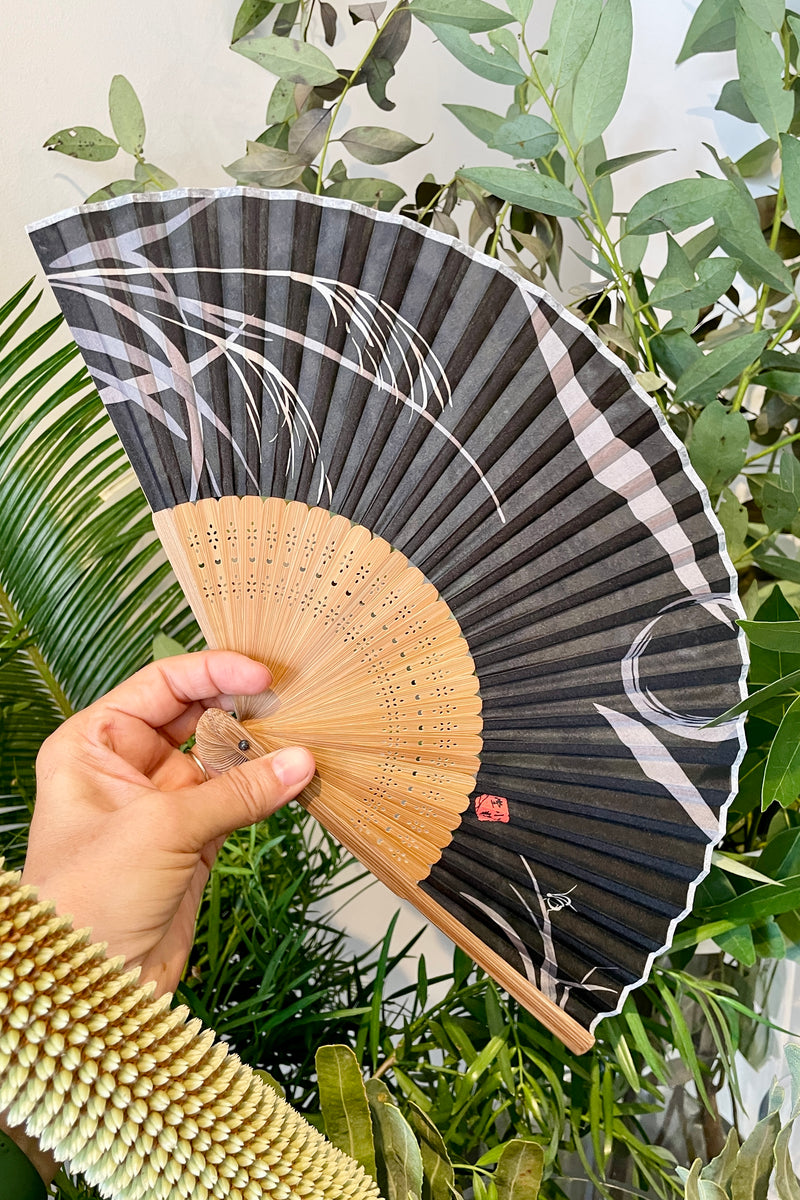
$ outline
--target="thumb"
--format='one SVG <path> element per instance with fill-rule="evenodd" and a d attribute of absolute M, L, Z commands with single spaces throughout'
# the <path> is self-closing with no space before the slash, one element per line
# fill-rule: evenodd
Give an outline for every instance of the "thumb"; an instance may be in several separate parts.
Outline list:
<path fill-rule="evenodd" d="M 298 795 L 314 776 L 315 764 L 312 754 L 305 748 L 297 746 L 283 748 L 269 755 L 244 763 L 193 788 L 174 793 L 188 841 L 193 842 L 191 849 L 197 851 L 213 839 L 226 836 L 235 829 L 264 820 L 284 804 Z"/>

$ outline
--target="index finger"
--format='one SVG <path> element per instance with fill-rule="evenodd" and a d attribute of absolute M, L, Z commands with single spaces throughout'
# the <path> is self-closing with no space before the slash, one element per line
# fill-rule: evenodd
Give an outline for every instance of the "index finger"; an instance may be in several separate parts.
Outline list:
<path fill-rule="evenodd" d="M 272 681 L 268 667 L 234 651 L 212 650 L 162 659 L 150 664 L 113 689 L 92 706 L 108 707 L 140 720 L 154 728 L 159 728 L 176 719 L 195 701 L 219 700 L 232 694 L 253 695 L 267 689 Z"/>

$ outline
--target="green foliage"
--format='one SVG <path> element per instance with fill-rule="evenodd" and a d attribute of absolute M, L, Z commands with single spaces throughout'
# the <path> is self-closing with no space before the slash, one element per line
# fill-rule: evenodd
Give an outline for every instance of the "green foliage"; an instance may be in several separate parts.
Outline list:
<path fill-rule="evenodd" d="M 736 568 L 749 618 L 749 695 L 728 714 L 748 713 L 745 752 L 727 834 L 669 956 L 660 960 L 649 983 L 602 1025 L 596 1051 L 580 1060 L 544 1031 L 457 953 L 448 977 L 430 982 L 421 959 L 417 987 L 393 991 L 391 929 L 380 947 L 350 958 L 332 924 L 313 910 L 312 895 L 336 893 L 345 859 L 328 843 L 325 861 L 303 820 L 281 816 L 268 832 L 235 835 L 219 857 L 199 922 L 198 939 L 180 994 L 196 1013 L 233 1040 L 245 1060 L 269 1072 L 315 1121 L 328 1120 L 338 1140 L 352 1118 L 387 1194 L 443 1200 L 466 1189 L 476 1200 L 565 1200 L 568 1179 L 579 1173 L 599 1196 L 679 1194 L 673 1157 L 664 1143 L 652 1144 L 652 1114 L 680 1108 L 686 1129 L 696 1126 L 720 1146 L 729 1133 L 715 1102 L 721 1087 L 731 1089 L 735 1122 L 740 1108 L 734 1064 L 737 1053 L 756 1064 L 764 1057 L 769 1024 L 761 1012 L 776 959 L 800 959 L 800 17 L 783 0 L 704 0 L 695 9 L 679 57 L 736 51 L 737 77 L 724 85 L 717 107 L 745 123 L 753 147 L 735 163 L 711 151 L 707 172 L 663 182 L 622 212 L 615 196 L 615 174 L 664 150 L 641 147 L 610 159 L 602 139 L 624 96 L 631 52 L 630 0 L 557 0 L 549 32 L 526 30 L 531 0 L 413 0 L 348 8 L 361 40 L 358 61 L 340 65 L 341 14 L 330 4 L 244 0 L 235 17 L 231 48 L 273 75 L 265 125 L 226 168 L 235 181 L 273 187 L 293 187 L 390 209 L 456 236 L 511 265 L 525 280 L 557 287 L 567 220 L 591 276 L 573 308 L 619 354 L 683 443 L 708 489 Z M 9 518 L 17 535 L 0 545 L 0 790 L 14 794 L 6 803 L 13 853 L 23 842 L 35 742 L 76 705 L 144 659 L 154 634 L 194 635 L 175 593 L 158 572 L 137 489 L 110 491 L 126 475 L 83 376 L 55 385 L 75 348 L 56 351 L 49 368 L 30 366 L 31 354 L 53 336 L 52 328 L 31 334 L 10 365 L 22 378 L 0 407 L 0 476 L 13 501 Z M 471 158 L 449 180 L 425 176 L 409 197 L 384 169 L 423 143 L 396 128 L 347 125 L 348 97 L 363 87 L 381 114 L 396 107 L 386 92 L 405 55 L 415 19 L 463 69 L 464 89 L 445 106 L 477 139 Z M 781 1200 L 798 1200 L 776 1111 L 741 1148 L 733 1132 L 725 1152 L 685 1174 L 686 1196 L 723 1200 L 762 1195 L 768 1165 Z M 89 200 L 173 185 L 162 170 L 147 162 L 144 119 L 132 88 L 116 76 L 109 99 L 113 136 L 75 125 L 48 140 L 60 152 L 100 162 L 122 150 L 134 156 L 133 177 L 114 180 Z M 466 104 L 472 74 L 508 89 L 496 112 Z M 25 324 L 27 299 L 20 293 L 1 315 Z M 508 156 L 504 166 L 480 166 L 485 145 Z M 335 1044 L 322 1054 L 321 1091 L 312 1085 L 319 1043 Z M 77 405 L 85 420 L 79 439 L 64 414 Z M 36 429 L 53 421 L 54 449 L 36 441 Z M 86 422 L 103 451 L 85 458 Z M 749 179 L 774 172 L 768 187 L 751 191 Z M 668 1144 L 683 1161 L 692 1156 L 676 1135 Z M 711 938 L 718 952 L 701 956 L 697 948 Z"/>
<path fill-rule="evenodd" d="M 722 1151 L 705 1166 L 698 1157 L 689 1171 L 679 1168 L 679 1174 L 685 1186 L 685 1200 L 767 1200 L 768 1194 L 775 1194 L 781 1200 L 799 1200 L 800 1184 L 790 1158 L 789 1143 L 795 1122 L 800 1114 L 800 1101 L 798 1097 L 798 1058 L 799 1046 L 790 1044 L 786 1049 L 786 1059 L 792 1078 L 790 1110 L 786 1122 L 782 1124 L 781 1113 L 785 1098 L 784 1088 L 775 1081 L 765 1101 L 765 1114 L 741 1145 L 736 1130 L 732 1128 Z"/>

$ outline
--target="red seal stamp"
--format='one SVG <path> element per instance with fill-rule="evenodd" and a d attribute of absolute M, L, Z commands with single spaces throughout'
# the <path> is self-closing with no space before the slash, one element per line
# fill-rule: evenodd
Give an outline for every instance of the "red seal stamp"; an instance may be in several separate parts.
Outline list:
<path fill-rule="evenodd" d="M 509 823 L 508 800 L 504 797 L 488 794 L 482 794 L 475 798 L 475 810 L 478 820 Z"/>

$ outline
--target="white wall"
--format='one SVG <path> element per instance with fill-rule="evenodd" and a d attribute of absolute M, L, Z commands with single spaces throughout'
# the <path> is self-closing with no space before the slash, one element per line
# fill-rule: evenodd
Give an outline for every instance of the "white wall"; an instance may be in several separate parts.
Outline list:
<path fill-rule="evenodd" d="M 39 268 L 24 232 L 25 224 L 77 203 L 103 183 L 130 174 L 130 158 L 92 165 L 39 149 L 49 135 L 73 122 L 111 131 L 105 102 L 111 75 L 126 74 L 142 100 L 148 125 L 147 156 L 186 185 L 215 186 L 230 183 L 221 166 L 243 154 L 245 139 L 260 134 L 272 80 L 256 65 L 231 52 L 227 44 L 239 0 L 80 0 L 50 0 L 48 5 L 5 2 L 0 30 L 0 118 L 3 137 L 0 238 L 3 297 Z M 633 167 L 617 177 L 618 203 L 626 208 L 641 193 L 671 178 L 713 168 L 704 140 L 736 158 L 754 143 L 753 129 L 712 111 L 723 82 L 734 74 L 733 55 L 705 55 L 675 69 L 673 64 L 697 0 L 636 0 L 634 57 L 627 96 L 606 140 L 610 155 L 657 147 L 675 147 L 675 153 Z M 415 23 L 412 42 L 388 91 L 398 105 L 394 113 L 380 114 L 362 95 L 354 100 L 355 123 L 387 124 L 424 141 L 434 132 L 433 143 L 389 170 L 408 190 L 429 170 L 444 181 L 460 165 L 508 161 L 485 150 L 441 105 L 446 101 L 490 107 L 508 104 L 509 90 L 471 76 L 435 42 L 429 30 Z M 381 936 L 397 903 L 387 893 L 379 904 L 374 895 L 350 905 L 345 918 L 356 939 L 366 944 Z M 536 0 L 531 20 L 532 44 L 544 42 L 553 0 Z M 450 961 L 450 944 L 430 930 L 422 943 L 433 964 Z M 349 33 L 350 56 L 334 53 L 337 62 L 353 61 L 368 32 L 365 25 Z M 791 1024 L 796 975 L 789 975 L 779 1020 Z M 419 925 L 417 915 L 406 909 L 397 941 Z M 587 271 L 575 260 L 565 276 L 568 285 L 585 277 Z M 351 27 L 343 0 L 335 0 L 343 27 Z M 800 1011 L 795 1005 L 793 1024 L 800 1028 Z"/>
<path fill-rule="evenodd" d="M 232 182 L 221 167 L 243 154 L 245 140 L 261 133 L 271 79 L 259 66 L 230 51 L 227 44 L 239 0 L 197 0 L 191 5 L 171 0 L 53 0 L 44 5 L 4 3 L 0 27 L 0 117 L 2 137 L 0 252 L 6 293 L 39 267 L 23 231 L 27 223 L 78 203 L 103 183 L 131 174 L 132 160 L 122 154 L 106 163 L 83 163 L 40 148 L 49 135 L 75 122 L 111 132 L 106 97 L 112 74 L 123 73 L 142 99 L 148 126 L 147 156 L 185 185 L 217 186 Z M 625 203 L 655 184 L 712 164 L 701 142 L 711 140 L 735 155 L 748 145 L 749 129 L 710 110 L 720 86 L 731 74 L 730 55 L 704 56 L 674 70 L 673 64 L 694 4 L 634 0 L 636 22 L 634 58 L 628 95 L 607 139 L 610 154 L 652 147 L 676 147 L 678 152 L 633 168 L 618 177 L 619 197 Z M 398 105 L 394 113 L 379 113 L 361 90 L 354 99 L 353 120 L 399 128 L 422 142 L 434 133 L 432 143 L 388 170 L 408 191 L 428 170 L 444 180 L 460 165 L 510 161 L 482 147 L 441 104 L 450 101 L 499 108 L 510 101 L 510 89 L 473 77 L 436 43 L 431 31 L 415 22 L 412 42 L 388 91 Z M 343 0 L 337 0 L 341 28 L 348 28 L 348 54 L 334 53 L 337 61 L 347 62 L 370 35 L 367 24 L 352 28 Z M 532 44 L 544 42 L 553 0 L 536 0 L 530 24 Z M 572 280 L 582 279 L 586 270 L 573 260 Z"/>

